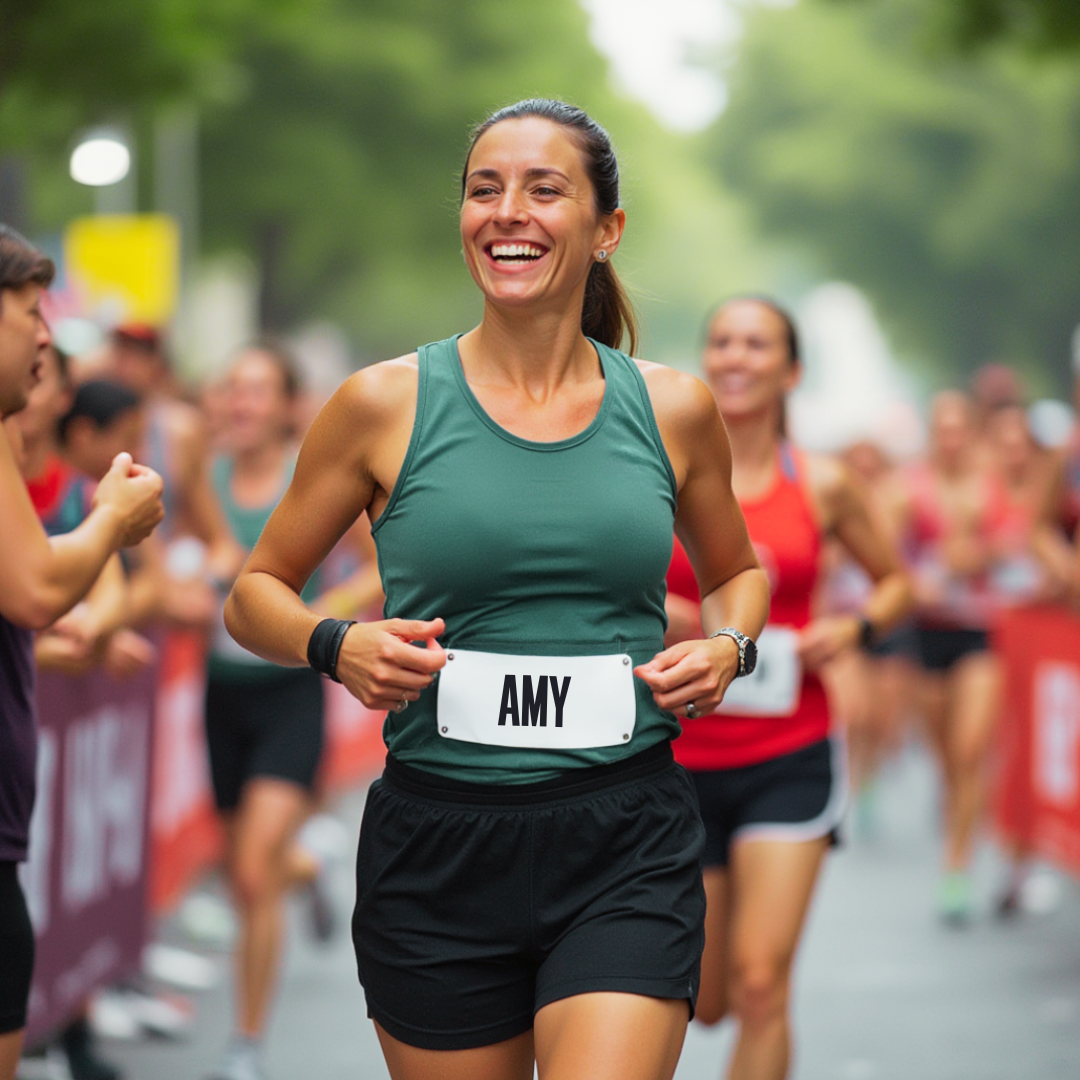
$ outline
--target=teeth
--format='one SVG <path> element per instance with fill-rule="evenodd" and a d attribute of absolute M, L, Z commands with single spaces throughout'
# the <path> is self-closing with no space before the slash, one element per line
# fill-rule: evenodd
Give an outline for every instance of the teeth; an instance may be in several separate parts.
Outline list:
<path fill-rule="evenodd" d="M 505 243 L 493 245 L 491 249 L 492 256 L 496 258 L 540 258 L 544 253 L 543 249 L 531 244 L 513 244 Z"/>

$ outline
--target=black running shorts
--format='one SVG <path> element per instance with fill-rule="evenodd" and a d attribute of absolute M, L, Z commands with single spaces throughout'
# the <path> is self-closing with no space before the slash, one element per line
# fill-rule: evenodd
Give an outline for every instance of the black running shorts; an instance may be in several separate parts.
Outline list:
<path fill-rule="evenodd" d="M 536 1011 L 553 1001 L 588 992 L 611 991 L 687 1001 L 692 1014 L 698 988 L 704 917 L 701 858 L 704 837 L 692 785 L 665 742 L 629 759 L 536 784 L 497 786 L 452 781 L 388 760 L 384 776 L 371 786 L 361 829 L 353 937 L 369 1014 L 393 1037 L 412 1046 L 437 1050 L 467 1049 L 493 1044 L 529 1031 Z"/>
<path fill-rule="evenodd" d="M 924 669 L 935 672 L 946 672 L 967 656 L 987 651 L 989 647 L 989 635 L 984 629 L 958 629 L 918 626 L 917 631 L 920 662 Z"/>
<path fill-rule="evenodd" d="M 704 860 L 705 867 L 727 867 L 732 844 L 737 839 L 813 840 L 828 836 L 835 845 L 838 840 L 838 830 L 846 804 L 846 772 L 839 743 L 826 739 L 791 753 L 758 763 L 728 769 L 692 772 L 707 836 Z"/>
<path fill-rule="evenodd" d="M 0 1036 L 24 1028 L 33 967 L 35 946 L 33 932 L 24 896 L 17 877 L 17 863 L 8 861 L 0 861 Z"/>
<path fill-rule="evenodd" d="M 281 668 L 257 680 L 226 680 L 211 675 L 207 682 L 205 718 L 212 784 L 218 809 L 229 812 L 238 806 L 243 786 L 256 776 L 287 780 L 307 790 L 313 789 L 323 747 L 323 677 L 309 668 Z"/>

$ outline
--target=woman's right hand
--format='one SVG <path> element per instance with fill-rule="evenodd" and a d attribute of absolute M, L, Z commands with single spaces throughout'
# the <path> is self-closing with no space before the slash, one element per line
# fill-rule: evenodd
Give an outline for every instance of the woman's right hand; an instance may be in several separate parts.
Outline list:
<path fill-rule="evenodd" d="M 129 453 L 121 453 L 116 456 L 109 470 L 99 483 L 93 497 L 93 507 L 108 506 L 118 515 L 120 526 L 117 547 L 131 547 L 144 540 L 162 520 L 164 513 L 161 499 L 163 484 L 161 477 L 151 469 L 134 463 Z"/>
<path fill-rule="evenodd" d="M 446 653 L 436 638 L 446 630 L 442 618 L 428 621 L 392 619 L 375 622 L 353 624 L 345 634 L 338 656 L 336 674 L 348 691 L 370 709 L 400 711 L 402 701 L 413 702 L 433 682 L 435 675 L 446 663 Z M 411 643 L 422 640 L 427 646 L 422 648 Z"/>

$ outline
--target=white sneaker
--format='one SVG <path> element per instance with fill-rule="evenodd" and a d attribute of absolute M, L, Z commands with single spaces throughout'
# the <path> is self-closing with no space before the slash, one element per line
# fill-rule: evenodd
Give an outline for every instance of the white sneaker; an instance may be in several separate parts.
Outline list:
<path fill-rule="evenodd" d="M 204 1076 L 204 1080 L 267 1080 L 261 1065 L 259 1048 L 256 1044 L 234 1040 L 230 1043 L 222 1060 Z"/>

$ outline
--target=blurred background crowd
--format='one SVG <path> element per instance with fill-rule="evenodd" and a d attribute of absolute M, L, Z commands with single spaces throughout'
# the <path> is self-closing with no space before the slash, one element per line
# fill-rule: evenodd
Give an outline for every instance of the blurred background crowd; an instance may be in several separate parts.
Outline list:
<path fill-rule="evenodd" d="M 30 406 L 18 419 L 34 503 L 55 532 L 72 528 L 113 455 L 127 449 L 165 476 L 166 524 L 129 564 L 124 624 L 110 618 L 106 592 L 95 615 L 84 605 L 38 641 L 41 666 L 77 674 L 97 664 L 123 680 L 154 664 L 163 627 L 214 637 L 238 555 L 214 479 L 221 459 L 274 469 L 349 371 L 473 325 L 478 298 L 461 264 L 456 220 L 458 175 L 469 126 L 501 103 L 540 94 L 579 103 L 609 129 L 620 151 L 628 226 L 618 265 L 643 319 L 643 357 L 697 371 L 707 313 L 730 293 L 768 292 L 792 308 L 805 340 L 806 374 L 788 413 L 792 437 L 806 448 L 841 453 L 867 484 L 914 574 L 921 613 L 945 625 L 986 630 L 1014 604 L 1080 605 L 1074 534 L 1080 513 L 1080 274 L 1080 8 L 1070 0 L 554 0 L 539 5 L 487 0 L 187 0 L 44 0 L 0 6 L 0 219 L 30 236 L 61 268 L 47 304 L 55 345 Z M 974 768 L 973 837 L 995 728 L 1004 718 L 998 670 L 990 671 L 968 747 L 945 746 L 940 717 L 972 688 L 946 686 L 901 637 L 888 651 L 854 653 L 838 661 L 829 685 L 850 738 L 857 828 L 874 829 L 875 780 L 883 764 L 914 737 L 936 751 L 947 786 Z M 332 570 L 321 603 L 337 618 L 373 609 L 380 597 L 370 538 L 361 523 Z M 1022 909 L 1028 842 L 1014 835 L 993 903 L 1004 915 Z M 867 584 L 836 558 L 820 605 L 855 611 Z M 963 923 L 974 909 L 967 885 L 946 877 L 938 900 L 943 915 Z M 946 869 L 962 872 L 965 858 L 945 854 Z M 66 1036 L 77 1058 L 85 1031 Z"/>

